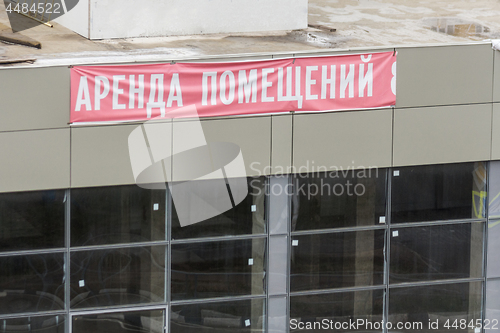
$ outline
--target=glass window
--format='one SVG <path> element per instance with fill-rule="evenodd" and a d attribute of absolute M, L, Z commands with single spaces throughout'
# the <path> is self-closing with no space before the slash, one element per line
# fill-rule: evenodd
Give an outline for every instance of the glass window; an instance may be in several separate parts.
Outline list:
<path fill-rule="evenodd" d="M 454 332 L 475 332 L 467 325 L 472 321 L 480 320 L 482 308 L 481 304 L 482 290 L 482 282 L 473 282 L 469 283 L 462 283 L 401 288 L 391 288 L 389 292 L 389 320 L 394 326 L 398 323 L 407 323 L 407 327 L 402 326 L 398 331 L 403 332 L 425 332 L 429 333 Z M 459 327 L 451 326 L 455 320 Z M 460 328 L 461 323 L 466 323 L 465 327 Z M 444 327 L 448 320 L 449 328 Z M 420 327 L 416 326 L 421 323 Z"/>
<path fill-rule="evenodd" d="M 264 332 L 265 316 L 265 305 L 263 299 L 246 300 L 216 303 L 203 303 L 187 305 L 179 305 L 171 307 L 170 324 L 170 333 L 184 333 L 189 332 L 204 333 L 215 332 L 219 333 L 260 332 Z"/>
<path fill-rule="evenodd" d="M 65 246 L 64 240 L 65 190 L 50 190 L 46 191 L 11 193 L 0 194 L 0 250 L 20 250 L 63 247 Z"/>
<path fill-rule="evenodd" d="M 150 247 L 71 252 L 71 308 L 79 308 L 121 305 L 128 304 L 164 302 L 165 276 L 165 246 L 160 246 Z"/>
<path fill-rule="evenodd" d="M 291 210 L 290 205 L 290 199 L 292 191 L 292 185 L 290 177 L 286 175 L 269 176 L 269 220 L 269 232 L 271 235 L 284 234 L 288 233 L 288 227 L 290 224 L 290 214 Z"/>
<path fill-rule="evenodd" d="M 485 320 L 484 324 L 486 332 L 497 332 L 500 328 L 500 280 L 488 280 L 486 284 L 486 313 Z"/>
<path fill-rule="evenodd" d="M 0 257 L 0 314 L 8 314 L 60 310 L 64 309 L 64 273 L 63 269 L 64 265 L 64 254 L 41 254 L 39 255 L 28 255 L 4 257 Z"/>
<path fill-rule="evenodd" d="M 222 180 L 199 180 L 185 183 L 190 183 L 189 191 L 173 193 L 172 234 L 172 239 L 176 239 L 251 234 L 261 234 L 266 232 L 265 196 L 265 177 L 247 178 L 248 195 L 236 199 L 236 194 L 228 190 L 228 184 L 219 185 Z M 182 223 L 177 211 L 179 208 L 192 217 L 201 217 L 201 222 L 192 224 Z M 213 202 L 206 202 L 206 196 L 200 193 L 200 197 L 193 195 L 198 191 L 205 193 L 210 190 L 210 198 Z M 238 185 L 242 179 L 228 180 Z M 183 207 L 176 207 L 180 201 Z M 191 217 L 183 215 L 184 219 Z"/>
<path fill-rule="evenodd" d="M 287 315 L 287 298 L 285 297 L 276 298 L 270 297 L 268 303 L 268 333 L 283 333 L 288 331 L 287 328 L 288 324 Z"/>
<path fill-rule="evenodd" d="M 384 240 L 385 230 L 370 230 L 366 231 L 296 236 L 292 237 L 291 271 L 290 284 L 292 292 L 308 290 L 378 285 L 383 283 L 384 261 Z"/>
<path fill-rule="evenodd" d="M 182 300 L 187 299 L 220 297 L 240 295 L 262 295 L 265 291 L 265 264 L 266 241 L 263 237 L 255 239 L 172 245 L 172 257 L 171 294 L 172 300 Z"/>
<path fill-rule="evenodd" d="M 268 279 L 269 283 L 269 295 L 280 295 L 287 293 L 288 258 L 289 237 L 285 236 L 273 236 L 269 238 L 269 275 Z"/>
<path fill-rule="evenodd" d="M 467 223 L 463 224 L 430 226 L 392 229 L 391 234 L 390 281 L 392 283 L 446 279 L 469 278 L 482 277 L 482 263 L 483 253 L 482 249 L 483 231 L 483 223 Z"/>
<path fill-rule="evenodd" d="M 487 277 L 500 277 L 500 262 L 498 254 L 500 253 L 500 220 L 489 220 L 488 225 L 487 258 Z"/>
<path fill-rule="evenodd" d="M 397 223 L 425 221 L 459 219 L 484 218 L 485 214 L 484 204 L 485 196 L 485 165 L 482 161 L 475 163 L 451 164 L 396 168 L 392 172 L 392 218 L 391 223 Z"/>
<path fill-rule="evenodd" d="M 490 218 L 500 218 L 500 161 L 491 161 L 489 165 L 489 181 L 488 194 L 489 208 L 488 213 Z"/>
<path fill-rule="evenodd" d="M 62 333 L 65 331 L 64 328 L 65 317 L 60 315 L 56 316 L 25 317 L 17 318 L 0 320 L 0 332 L 32 333 Z"/>
<path fill-rule="evenodd" d="M 381 327 L 384 299 L 384 290 L 365 290 L 367 291 L 344 292 L 328 294 L 296 296 L 292 296 L 290 300 L 290 332 L 349 332 L 353 331 L 366 332 L 382 332 L 383 328 Z M 349 324 L 353 322 L 360 323 L 353 329 Z"/>
<path fill-rule="evenodd" d="M 165 190 L 151 190 L 143 189 L 135 185 L 127 186 L 71 189 L 71 245 L 76 246 L 153 241 L 165 240 Z"/>
<path fill-rule="evenodd" d="M 112 313 L 103 313 L 88 315 L 78 315 L 72 317 L 72 333 L 87 333 L 91 332 L 96 333 L 142 333 L 146 332 L 151 333 L 164 333 L 164 311 L 160 310 L 155 310 L 151 311 L 118 312 Z"/>
<path fill-rule="evenodd" d="M 292 231 L 376 225 L 385 220 L 385 199 L 386 169 L 374 169 L 338 171 L 293 175 L 294 192 L 292 196 Z"/>

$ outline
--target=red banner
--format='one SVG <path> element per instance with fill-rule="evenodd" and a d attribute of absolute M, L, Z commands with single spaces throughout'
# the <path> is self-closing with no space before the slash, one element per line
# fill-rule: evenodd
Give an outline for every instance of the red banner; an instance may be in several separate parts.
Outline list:
<path fill-rule="evenodd" d="M 342 110 L 387 107 L 395 104 L 396 72 L 396 56 L 393 52 L 381 53 L 245 62 L 213 63 L 186 63 L 114 66 L 78 66 L 71 69 L 71 122 L 137 121 L 158 117 L 183 117 L 177 112 L 170 112 L 184 106 L 195 105 L 200 117 L 286 112 Z"/>

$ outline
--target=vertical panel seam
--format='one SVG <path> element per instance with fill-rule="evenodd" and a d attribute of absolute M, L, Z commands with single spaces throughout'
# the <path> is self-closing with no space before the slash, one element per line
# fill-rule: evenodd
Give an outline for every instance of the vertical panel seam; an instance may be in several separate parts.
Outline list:
<path fill-rule="evenodd" d="M 274 126 L 275 126 L 274 121 L 274 115 L 271 115 L 270 137 L 270 161 L 269 159 L 270 167 L 270 175 L 274 174 L 275 171 L 274 168 L 273 151 L 274 153 L 273 144 L 274 142 L 273 137 L 274 131 L 275 133 Z"/>
<path fill-rule="evenodd" d="M 395 130 L 395 107 L 393 107 L 392 110 L 391 114 L 392 118 L 391 129 L 391 167 L 394 167 L 394 156 L 395 134 L 394 136 Z"/>
<path fill-rule="evenodd" d="M 494 109 L 494 105 L 492 102 L 491 106 L 490 123 L 490 150 L 489 159 L 492 160 L 493 158 L 493 133 Z"/>

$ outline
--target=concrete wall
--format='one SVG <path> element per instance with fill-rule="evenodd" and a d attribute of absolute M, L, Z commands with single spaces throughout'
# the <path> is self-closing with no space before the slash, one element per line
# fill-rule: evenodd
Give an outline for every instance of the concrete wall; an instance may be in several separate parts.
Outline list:
<path fill-rule="evenodd" d="M 149 0 L 147 6 L 143 6 L 137 0 L 81 0 L 76 8 L 67 14 L 58 19 L 57 22 L 86 37 L 92 39 L 124 38 L 146 36 L 164 36 L 221 33 L 231 33 L 302 29 L 307 27 L 308 4 L 307 0 L 256 0 L 252 1 L 236 0 Z"/>
<path fill-rule="evenodd" d="M 90 30 L 89 21 L 90 23 L 89 6 L 89 0 L 79 0 L 78 4 L 71 10 L 67 13 L 54 20 L 56 22 L 89 39 Z"/>
<path fill-rule="evenodd" d="M 398 49 L 397 86 L 397 100 L 395 108 L 341 112 L 230 117 L 202 120 L 202 126 L 208 141 L 231 141 L 241 147 L 248 175 L 262 175 L 290 170 L 302 172 L 316 170 L 319 165 L 331 169 L 359 167 L 382 167 L 492 160 L 500 159 L 500 97 L 499 53 L 492 50 L 488 43 L 475 45 L 403 48 Z M 40 189 L 132 184 L 134 180 L 128 153 L 128 136 L 138 124 L 98 125 L 70 127 L 69 122 L 69 67 L 47 67 L 43 68 L 16 68 L 0 69 L 0 97 L 2 108 L 0 116 L 0 170 L 2 174 L 0 192 L 21 191 Z M 183 121 L 173 121 L 172 133 L 182 132 Z M 177 144 L 174 134 L 173 147 Z"/>

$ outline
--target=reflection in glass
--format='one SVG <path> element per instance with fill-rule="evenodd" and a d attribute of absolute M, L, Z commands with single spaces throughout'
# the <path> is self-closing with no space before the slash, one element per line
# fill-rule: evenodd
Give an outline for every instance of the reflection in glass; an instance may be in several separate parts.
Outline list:
<path fill-rule="evenodd" d="M 489 205 L 488 214 L 490 219 L 495 218 L 500 218 L 500 161 L 491 161 L 489 164 L 489 171 L 488 194 L 488 199 Z"/>
<path fill-rule="evenodd" d="M 248 178 L 248 193 L 247 197 L 232 209 L 226 211 L 214 217 L 192 225 L 181 227 L 174 204 L 172 215 L 172 239 L 179 239 L 231 235 L 254 234 L 261 234 L 266 232 L 265 199 L 265 177 L 259 177 L 257 178 Z M 196 182 L 201 187 L 210 187 L 210 184 L 214 182 L 218 183 L 218 180 L 197 180 Z M 224 189 L 224 191 L 214 192 L 213 195 L 221 197 L 222 200 L 231 194 Z M 202 209 L 199 207 L 189 207 L 193 210 Z M 213 188 L 216 188 L 215 183 Z"/>
<path fill-rule="evenodd" d="M 136 333 L 164 333 L 164 311 L 158 310 L 153 311 L 140 311 L 128 312 L 106 313 L 102 313 L 91 315 L 78 315 L 72 317 L 72 332 L 75 333 Z"/>
<path fill-rule="evenodd" d="M 268 303 L 268 333 L 280 333 L 287 332 L 287 328 L 289 325 L 287 318 L 287 297 L 282 297 L 276 298 L 270 297 Z"/>
<path fill-rule="evenodd" d="M 11 250 L 34 249 L 64 247 L 64 212 L 65 190 L 49 190 L 45 191 L 0 194 L 0 250 Z"/>
<path fill-rule="evenodd" d="M 139 242 L 165 240 L 165 190 L 151 190 L 143 189 L 135 185 L 127 186 L 71 189 L 71 246 L 81 246 L 105 244 Z"/>
<path fill-rule="evenodd" d="M 485 328 L 485 332 L 497 332 L 500 328 L 500 280 L 488 280 L 486 284 L 486 305 Z"/>
<path fill-rule="evenodd" d="M 273 236 L 269 238 L 269 276 L 268 278 L 269 288 L 268 295 L 282 295 L 287 293 L 288 258 L 288 252 L 289 238 L 286 236 Z"/>
<path fill-rule="evenodd" d="M 481 277 L 483 253 L 482 249 L 483 231 L 483 223 L 462 224 L 431 226 L 399 229 L 391 233 L 391 250 L 390 283 L 462 278 L 472 278 Z"/>
<path fill-rule="evenodd" d="M 64 327 L 65 317 L 60 315 L 56 316 L 26 317 L 0 320 L 0 332 L 32 333 L 64 333 L 65 331 Z"/>
<path fill-rule="evenodd" d="M 400 332 L 426 332 L 430 333 L 451 332 L 474 332 L 471 328 L 467 326 L 471 321 L 476 324 L 476 320 L 480 320 L 482 308 L 481 304 L 482 288 L 482 282 L 472 282 L 470 283 L 462 283 L 439 285 L 413 287 L 399 288 L 391 288 L 389 294 L 389 321 L 394 324 L 398 322 L 421 323 L 424 325 L 418 330 L 415 326 L 408 329 L 401 329 Z M 452 328 L 451 324 L 456 320 L 458 324 L 466 322 L 465 328 Z M 429 322 L 436 323 L 434 327 L 429 328 Z M 447 320 L 451 328 L 445 327 Z"/>
<path fill-rule="evenodd" d="M 264 332 L 265 305 L 263 299 L 248 300 L 216 303 L 203 303 L 197 304 L 172 306 L 170 317 L 171 333 L 194 333 L 215 332 L 219 333 L 224 332 L 230 333 L 247 332 Z"/>
<path fill-rule="evenodd" d="M 64 292 L 63 273 L 64 259 L 63 254 L 47 254 L 5 257 L 0 257 L 0 314 L 4 314 L 36 312 L 64 309 Z"/>
<path fill-rule="evenodd" d="M 266 240 L 262 238 L 245 240 L 184 244 L 172 245 L 172 277 L 171 294 L 172 300 L 181 300 L 186 299 L 220 297 L 242 295 L 263 295 L 265 290 L 265 258 Z"/>
<path fill-rule="evenodd" d="M 384 240 L 385 230 L 369 230 L 365 231 L 296 236 L 293 237 L 292 246 L 290 287 L 292 292 L 297 291 L 347 287 L 379 285 L 383 283 L 384 261 Z"/>
<path fill-rule="evenodd" d="M 271 235 L 284 234 L 288 233 L 288 227 L 290 224 L 290 214 L 291 210 L 290 205 L 291 205 L 290 196 L 292 186 L 289 175 L 277 175 L 269 177 L 269 191 L 268 189 L 269 197 L 269 232 Z"/>
<path fill-rule="evenodd" d="M 392 223 L 458 219 L 484 218 L 485 214 L 486 184 L 486 172 L 485 164 L 481 162 L 471 163 L 437 165 L 406 167 L 395 169 L 392 175 Z"/>
<path fill-rule="evenodd" d="M 132 248 L 74 252 L 71 255 L 71 308 L 84 308 L 89 307 L 161 302 L 164 300 L 165 270 L 165 247 L 161 246 L 156 247 Z"/>
<path fill-rule="evenodd" d="M 350 227 L 374 225 L 378 225 L 385 214 L 385 194 L 386 170 L 374 168 L 362 170 L 349 170 L 293 175 L 294 193 L 292 197 L 292 231 Z"/>
<path fill-rule="evenodd" d="M 500 250 L 500 220 L 488 220 L 488 225 L 487 258 L 487 278 L 496 277 L 500 277 L 500 262 L 499 258 Z"/>
<path fill-rule="evenodd" d="M 382 320 L 384 297 L 384 290 L 365 290 L 367 291 L 345 292 L 316 295 L 292 296 L 290 300 L 290 332 L 349 332 L 353 331 L 370 332 L 382 332 L 382 329 L 376 323 L 380 324 Z M 353 321 L 358 322 L 359 319 L 360 326 L 356 329 L 342 329 L 342 324 L 347 325 Z"/>

